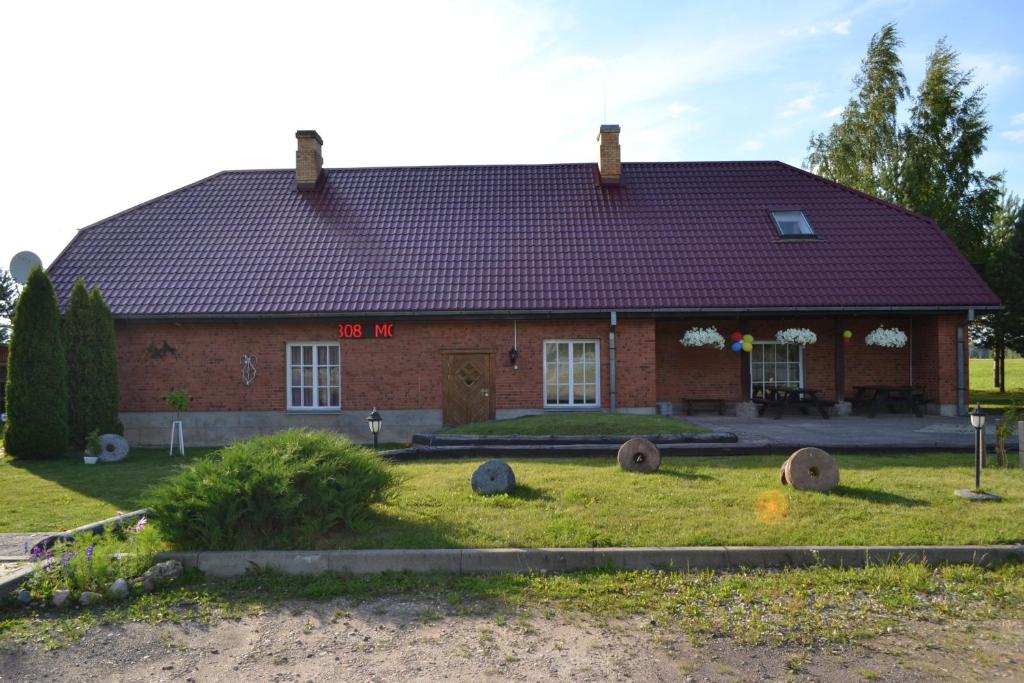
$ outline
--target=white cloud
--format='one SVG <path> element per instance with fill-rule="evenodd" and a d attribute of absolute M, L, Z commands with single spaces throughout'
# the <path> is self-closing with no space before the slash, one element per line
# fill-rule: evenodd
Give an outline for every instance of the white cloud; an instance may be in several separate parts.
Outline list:
<path fill-rule="evenodd" d="M 790 118 L 802 113 L 809 111 L 812 107 L 815 99 L 815 95 L 808 95 L 793 100 L 787 104 L 786 108 L 779 114 L 783 118 Z"/>
<path fill-rule="evenodd" d="M 1011 125 L 1024 125 L 1024 111 L 1015 115 L 1011 119 Z"/>
<path fill-rule="evenodd" d="M 1014 142 L 1020 143 L 1024 143 L 1024 129 L 1019 130 L 1012 130 L 1003 132 L 1001 135 L 1005 138 Z"/>
<path fill-rule="evenodd" d="M 1021 67 L 1015 57 L 1001 54 L 961 53 L 961 62 L 963 66 L 974 71 L 975 83 L 986 86 L 995 87 L 1015 78 L 1021 73 Z"/>
<path fill-rule="evenodd" d="M 764 144 L 761 140 L 755 139 L 750 139 L 743 142 L 738 149 L 741 152 L 746 152 L 757 151 L 763 148 Z"/>
<path fill-rule="evenodd" d="M 845 107 L 843 106 L 836 106 L 825 113 L 824 116 L 826 118 L 834 118 L 840 115 L 844 111 Z"/>
<path fill-rule="evenodd" d="M 838 21 L 821 21 L 803 26 L 787 28 L 780 30 L 780 35 L 787 37 L 810 37 L 829 34 L 848 35 L 852 24 L 851 18 Z"/>
<path fill-rule="evenodd" d="M 832 32 L 838 34 L 844 35 L 848 35 L 852 21 L 851 19 L 846 19 L 835 23 L 832 27 Z"/>
<path fill-rule="evenodd" d="M 676 117 L 686 113 L 696 113 L 699 109 L 692 105 L 674 102 L 669 105 L 668 109 L 672 117 Z"/>

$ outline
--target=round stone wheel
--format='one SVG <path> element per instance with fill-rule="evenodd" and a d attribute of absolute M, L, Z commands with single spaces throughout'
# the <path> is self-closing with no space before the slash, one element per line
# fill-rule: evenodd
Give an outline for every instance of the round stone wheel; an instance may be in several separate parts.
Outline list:
<path fill-rule="evenodd" d="M 839 484 L 839 467 L 835 460 L 824 450 L 813 447 L 805 447 L 797 450 L 787 459 L 782 468 L 781 477 L 783 483 L 790 485 L 797 490 L 830 491 Z"/>
<path fill-rule="evenodd" d="M 502 493 L 513 493 L 516 483 L 514 472 L 508 464 L 500 460 L 490 460 L 479 466 L 472 476 L 471 485 L 474 492 L 483 495 L 492 495 Z"/>
<path fill-rule="evenodd" d="M 99 460 L 104 463 L 117 462 L 125 459 L 129 452 L 129 444 L 125 438 L 116 434 L 104 434 L 99 437 L 100 445 Z"/>
<path fill-rule="evenodd" d="M 619 449 L 617 455 L 618 464 L 623 470 L 632 472 L 645 473 L 655 472 L 659 469 L 661 458 L 659 449 L 650 441 L 643 438 L 637 437 L 627 440 Z"/>

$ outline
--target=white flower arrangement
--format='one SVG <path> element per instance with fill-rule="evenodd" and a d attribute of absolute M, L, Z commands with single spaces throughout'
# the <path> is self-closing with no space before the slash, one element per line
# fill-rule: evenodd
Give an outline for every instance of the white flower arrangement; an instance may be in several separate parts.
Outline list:
<path fill-rule="evenodd" d="M 880 326 L 866 335 L 865 340 L 866 345 L 888 348 L 902 348 L 907 344 L 908 338 L 906 334 L 901 330 L 895 327 L 886 329 L 884 326 Z"/>
<path fill-rule="evenodd" d="M 815 333 L 806 328 L 790 328 L 781 330 L 776 333 L 776 342 L 783 344 L 796 344 L 802 346 L 816 343 L 817 337 Z"/>
<path fill-rule="evenodd" d="M 694 327 L 685 332 L 679 342 L 684 346 L 690 347 L 711 346 L 718 348 L 720 350 L 724 349 L 725 344 L 725 340 L 715 327 L 702 328 Z"/>

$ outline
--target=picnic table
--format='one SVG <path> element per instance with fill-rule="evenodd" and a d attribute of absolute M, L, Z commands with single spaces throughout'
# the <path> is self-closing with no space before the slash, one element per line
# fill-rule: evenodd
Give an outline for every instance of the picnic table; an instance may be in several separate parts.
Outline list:
<path fill-rule="evenodd" d="M 924 402 L 924 391 L 923 387 L 911 385 L 854 385 L 856 393 L 853 403 L 855 408 L 865 404 L 869 406 L 869 417 L 874 419 L 880 407 L 885 405 L 890 412 L 895 412 L 894 408 L 901 405 L 918 417 L 923 417 L 921 406 Z"/>
<path fill-rule="evenodd" d="M 808 407 L 814 407 L 823 419 L 829 419 L 828 404 L 817 397 L 821 390 L 804 387 L 780 387 L 766 390 L 759 400 L 755 395 L 755 401 L 761 404 L 758 414 L 762 416 L 770 409 L 776 410 L 774 419 L 780 419 L 787 407 L 794 406 L 798 407 L 803 414 L 808 415 Z"/>

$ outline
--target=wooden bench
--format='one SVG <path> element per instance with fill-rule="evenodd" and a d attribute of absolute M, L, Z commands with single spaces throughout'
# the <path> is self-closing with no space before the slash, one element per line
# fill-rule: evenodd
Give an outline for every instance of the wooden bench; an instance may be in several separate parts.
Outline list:
<path fill-rule="evenodd" d="M 719 415 L 724 415 L 725 401 L 721 399 L 691 398 L 684 397 L 682 400 L 683 407 L 686 415 L 691 415 L 694 410 L 716 410 Z"/>

